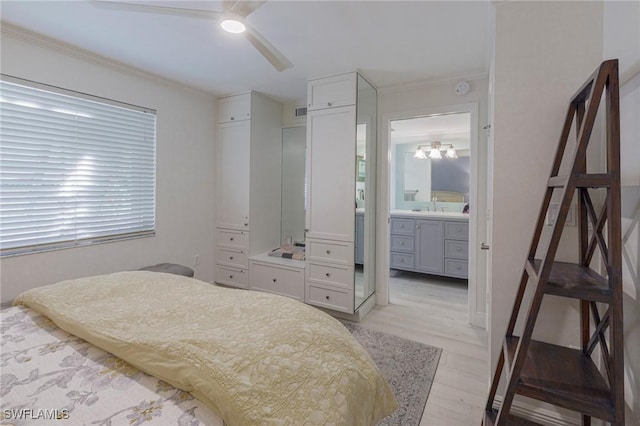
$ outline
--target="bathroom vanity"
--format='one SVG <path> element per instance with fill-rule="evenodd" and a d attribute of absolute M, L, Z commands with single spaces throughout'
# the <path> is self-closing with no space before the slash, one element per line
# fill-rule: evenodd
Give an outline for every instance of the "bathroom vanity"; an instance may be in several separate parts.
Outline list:
<path fill-rule="evenodd" d="M 465 279 L 468 278 L 468 239 L 469 233 L 468 214 L 452 212 L 434 212 L 403 210 L 392 210 L 390 220 L 390 267 L 394 269 L 424 273 Z"/>

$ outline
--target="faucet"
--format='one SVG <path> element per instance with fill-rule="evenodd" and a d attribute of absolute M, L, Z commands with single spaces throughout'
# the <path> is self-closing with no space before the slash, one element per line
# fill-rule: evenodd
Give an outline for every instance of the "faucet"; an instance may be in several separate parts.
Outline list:
<path fill-rule="evenodd" d="M 434 210 L 434 212 L 437 211 L 437 197 L 432 197 L 433 206 Z"/>

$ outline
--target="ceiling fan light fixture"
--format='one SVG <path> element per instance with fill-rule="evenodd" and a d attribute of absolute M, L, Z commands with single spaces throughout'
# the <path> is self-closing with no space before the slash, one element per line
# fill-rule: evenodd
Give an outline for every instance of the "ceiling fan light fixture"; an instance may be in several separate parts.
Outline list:
<path fill-rule="evenodd" d="M 233 19 L 224 19 L 220 24 L 222 28 L 223 29 L 228 32 L 235 34 L 243 33 L 246 29 L 245 25 L 241 22 L 239 20 Z"/>

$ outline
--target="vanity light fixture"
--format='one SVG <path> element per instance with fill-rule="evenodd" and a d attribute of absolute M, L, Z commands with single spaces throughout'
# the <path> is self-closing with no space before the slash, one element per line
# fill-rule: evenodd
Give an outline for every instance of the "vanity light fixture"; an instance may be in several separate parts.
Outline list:
<path fill-rule="evenodd" d="M 446 157 L 452 159 L 458 158 L 457 152 L 453 146 L 454 145 L 449 145 L 449 146 L 446 151 Z"/>
<path fill-rule="evenodd" d="M 429 158 L 432 159 L 442 159 L 442 155 L 439 148 L 432 147 L 430 152 L 429 154 Z"/>
<path fill-rule="evenodd" d="M 246 29 L 245 25 L 241 22 L 239 20 L 233 19 L 224 19 L 220 24 L 222 28 L 223 29 L 228 32 L 235 34 L 243 33 Z"/>
<path fill-rule="evenodd" d="M 426 148 L 428 148 L 428 155 L 424 146 L 418 146 L 415 151 L 414 158 L 419 159 L 442 159 L 443 157 L 451 159 L 459 158 L 454 146 L 451 144 L 446 148 L 441 146 L 441 142 L 436 141 L 429 144 Z"/>
<path fill-rule="evenodd" d="M 440 151 L 441 143 L 437 141 L 431 143 L 431 149 L 429 154 L 429 158 L 432 159 L 441 159 L 442 155 Z"/>
<path fill-rule="evenodd" d="M 414 158 L 419 159 L 426 159 L 427 157 L 426 153 L 425 152 L 422 148 L 421 146 L 418 146 L 414 155 Z"/>

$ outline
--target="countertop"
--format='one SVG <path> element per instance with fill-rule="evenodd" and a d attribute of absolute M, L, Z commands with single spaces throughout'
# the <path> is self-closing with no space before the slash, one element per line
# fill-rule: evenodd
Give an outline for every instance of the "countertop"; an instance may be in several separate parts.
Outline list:
<path fill-rule="evenodd" d="M 468 220 L 469 218 L 469 213 L 453 212 L 442 212 L 424 211 L 402 210 L 391 210 L 390 212 L 391 216 L 401 216 L 423 218 L 436 218 L 447 219 Z"/>
<path fill-rule="evenodd" d="M 248 260 L 255 261 L 264 263 L 268 263 L 282 266 L 286 266 L 299 269 L 305 269 L 305 261 L 301 260 L 297 260 L 273 256 L 269 256 L 267 252 L 266 253 L 253 256 Z"/>

